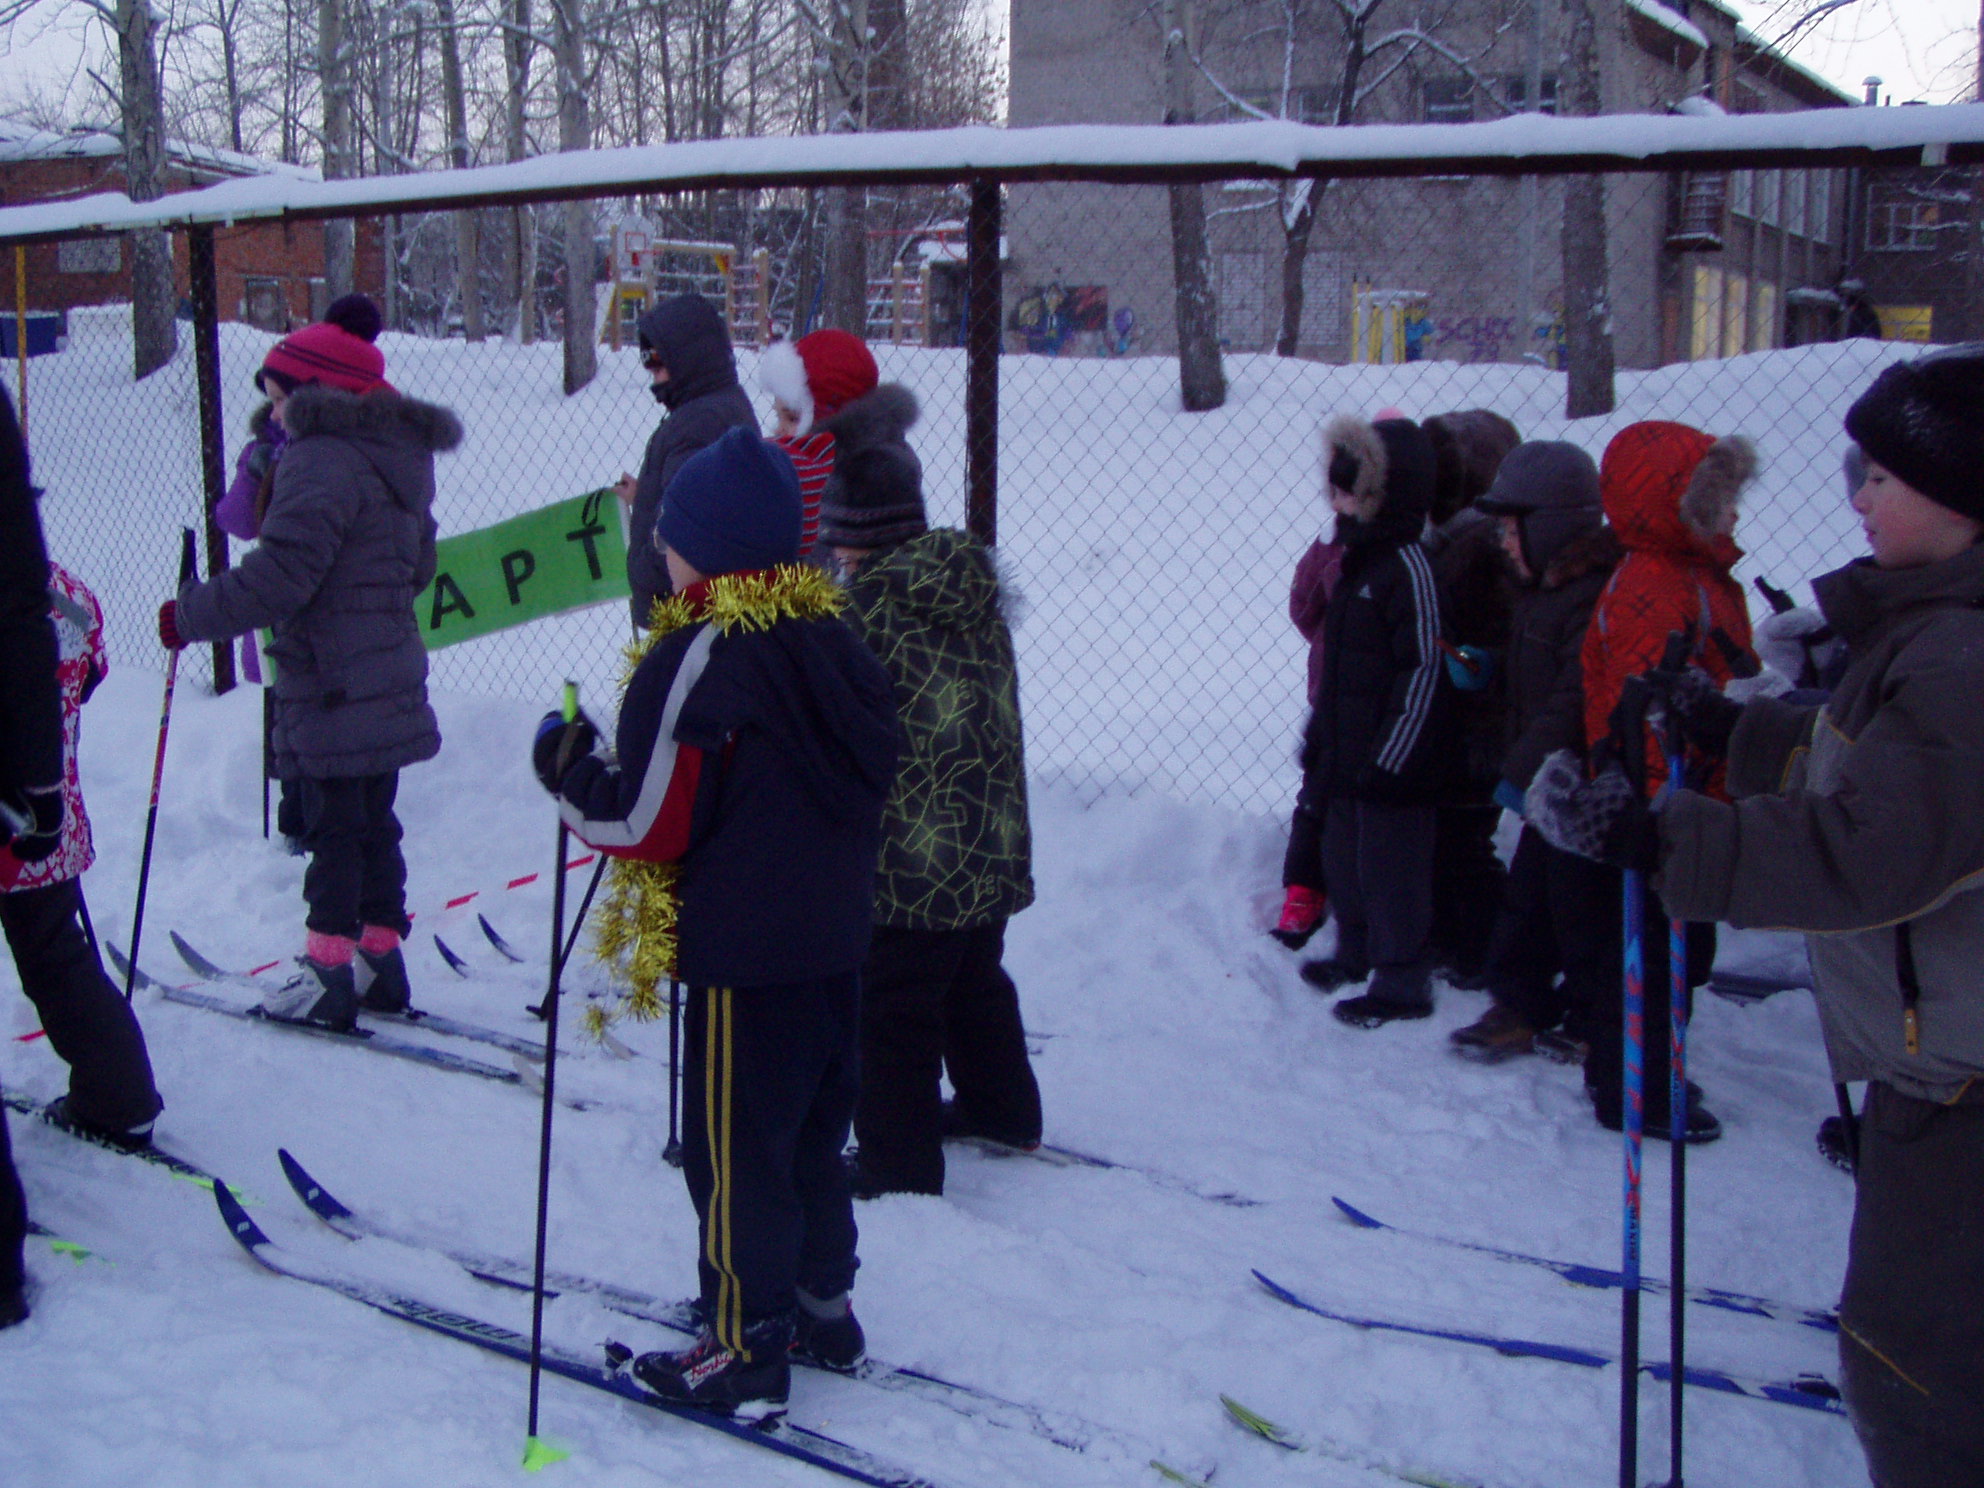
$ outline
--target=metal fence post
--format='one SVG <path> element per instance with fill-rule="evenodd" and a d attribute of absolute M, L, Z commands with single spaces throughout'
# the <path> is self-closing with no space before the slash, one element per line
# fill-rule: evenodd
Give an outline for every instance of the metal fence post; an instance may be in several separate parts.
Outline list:
<path fill-rule="evenodd" d="M 209 579 L 229 567 L 226 541 L 214 514 L 225 489 L 222 406 L 218 336 L 218 299 L 213 230 L 209 225 L 188 228 L 189 272 L 194 328 L 195 368 L 199 399 L 206 572 Z M 232 689 L 236 680 L 232 642 L 213 643 L 213 685 L 216 696 Z"/>
<path fill-rule="evenodd" d="M 1000 245 L 1002 227 L 1001 186 L 997 180 L 980 178 L 972 181 L 967 236 L 967 290 L 965 310 L 966 378 L 967 526 L 971 534 L 990 546 L 997 543 L 998 383 L 1002 312 Z"/>

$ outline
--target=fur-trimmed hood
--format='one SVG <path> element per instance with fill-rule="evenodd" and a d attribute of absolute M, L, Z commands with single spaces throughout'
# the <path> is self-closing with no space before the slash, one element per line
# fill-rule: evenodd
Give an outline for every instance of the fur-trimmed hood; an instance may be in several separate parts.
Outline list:
<path fill-rule="evenodd" d="M 1432 443 L 1422 428 L 1405 418 L 1386 418 L 1374 423 L 1352 414 L 1337 414 L 1325 426 L 1322 455 L 1327 487 L 1348 497 L 1339 511 L 1338 539 L 1353 544 L 1374 540 L 1413 541 L 1421 535 L 1431 503 L 1435 464 Z"/>
<path fill-rule="evenodd" d="M 1677 422 L 1647 421 L 1628 426 L 1609 442 L 1600 465 L 1601 495 L 1607 518 L 1625 549 L 1705 559 L 1727 569 L 1742 555 L 1732 539 L 1717 532 L 1722 519 L 1735 510 L 1758 465 L 1754 446 L 1743 436 L 1715 437 Z"/>
<path fill-rule="evenodd" d="M 433 497 L 432 455 L 457 449 L 465 435 L 459 419 L 450 409 L 382 390 L 360 395 L 319 384 L 307 384 L 287 401 L 282 418 L 293 448 L 312 438 L 331 438 L 351 445 L 370 463 L 404 509 L 424 513 Z"/>
<path fill-rule="evenodd" d="M 1522 441 L 1520 433 L 1512 421 L 1490 410 L 1476 408 L 1440 414 L 1425 419 L 1422 425 L 1432 444 L 1435 456 L 1435 483 L 1430 518 L 1436 527 L 1443 526 L 1490 489 L 1503 459 Z"/>
<path fill-rule="evenodd" d="M 817 429 L 834 435 L 837 458 L 890 444 L 902 444 L 920 416 L 920 405 L 914 393 L 900 383 L 883 383 L 818 424 Z"/>

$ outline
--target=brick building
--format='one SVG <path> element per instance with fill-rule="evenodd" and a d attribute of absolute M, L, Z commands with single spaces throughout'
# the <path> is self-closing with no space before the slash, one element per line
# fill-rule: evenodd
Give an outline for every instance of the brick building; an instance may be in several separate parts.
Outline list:
<path fill-rule="evenodd" d="M 217 227 L 214 232 L 219 315 L 278 332 L 311 320 L 323 307 L 323 224 L 303 222 Z M 57 134 L 0 121 L 0 204 L 15 205 L 124 190 L 121 142 L 115 135 L 86 129 Z M 34 245 L 27 248 L 27 305 L 31 311 L 54 311 L 130 300 L 129 256 L 121 236 Z M 317 178 L 316 170 L 168 141 L 165 174 L 167 192 L 186 191 L 236 177 L 282 173 Z M 385 273 L 378 220 L 362 218 L 357 225 L 354 279 L 359 287 L 380 296 Z M 173 234 L 175 269 L 181 296 L 189 291 L 185 235 Z M 11 265 L 0 264 L 0 283 L 12 280 Z"/>
<path fill-rule="evenodd" d="M 1561 340 L 1560 185 L 1550 178 L 1434 176 L 1328 184 L 1303 263 L 1299 352 L 1329 360 L 1559 361 Z M 1836 334 L 1849 182 L 1840 170 L 1780 170 L 1702 175 L 1612 175 L 1606 186 L 1614 337 L 1620 366 L 1640 367 L 1820 339 Z M 1014 263 L 1007 283 L 1016 309 L 1044 290 L 1106 311 L 1111 326 L 1129 309 L 1135 351 L 1174 351 L 1169 217 L 1165 188 L 1048 184 L 1013 187 L 1007 218 Z M 1601 0 L 1597 41 L 1602 107 L 1609 114 L 1722 109 L 1732 113 L 1850 106 L 1856 100 L 1769 49 L 1716 0 Z M 1165 113 L 1158 8 L 1141 0 L 1012 0 L 1010 118 L 1013 125 L 1155 121 Z M 1394 48 L 1369 63 L 1359 123 L 1487 121 L 1524 108 L 1535 51 L 1540 108 L 1554 112 L 1562 9 L 1525 0 L 1456 0 L 1430 47 Z M 1192 39 L 1206 67 L 1194 78 L 1195 116 L 1205 122 L 1273 115 L 1330 123 L 1344 59 L 1328 6 L 1314 7 L 1314 31 L 1287 36 L 1288 8 L 1235 0 L 1195 0 Z M 1283 292 L 1282 194 L 1274 183 L 1221 182 L 1204 190 L 1223 343 L 1233 351 L 1272 350 L 1281 323 Z M 1371 34 L 1418 23 L 1418 12 L 1375 13 Z M 1122 349 L 1120 335 L 1077 350 Z"/>

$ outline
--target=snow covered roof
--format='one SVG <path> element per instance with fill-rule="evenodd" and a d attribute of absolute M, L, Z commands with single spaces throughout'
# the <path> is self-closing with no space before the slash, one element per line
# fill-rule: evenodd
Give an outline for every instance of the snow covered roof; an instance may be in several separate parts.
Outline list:
<path fill-rule="evenodd" d="M 1709 44 L 1706 35 L 1688 19 L 1658 0 L 1623 0 L 1625 8 L 1663 28 L 1700 50 L 1706 50 Z"/>
<path fill-rule="evenodd" d="M 1892 165 L 1984 162 L 1984 103 L 1895 109 L 1821 109 L 1717 118 L 1627 114 L 1574 118 L 1528 113 L 1483 123 L 1326 127 L 1276 120 L 1200 126 L 1080 125 L 1009 129 L 980 126 L 938 131 L 729 139 L 566 153 L 475 169 L 327 181 L 272 175 L 235 179 L 138 206 L 116 193 L 0 209 L 0 243 L 60 239 L 136 228 L 339 217 L 616 196 L 686 189 L 935 182 L 972 178 L 1139 182 L 1254 176 L 1400 177 L 1622 170 L 1652 171 L 1805 165 Z"/>
<path fill-rule="evenodd" d="M 107 131 L 84 128 L 51 132 L 0 118 L 0 164 L 37 160 L 118 157 L 124 152 L 121 137 Z M 297 180 L 320 180 L 320 172 L 313 168 L 264 160 L 253 156 L 169 139 L 164 145 L 168 158 L 176 163 L 229 176 L 283 176 Z"/>

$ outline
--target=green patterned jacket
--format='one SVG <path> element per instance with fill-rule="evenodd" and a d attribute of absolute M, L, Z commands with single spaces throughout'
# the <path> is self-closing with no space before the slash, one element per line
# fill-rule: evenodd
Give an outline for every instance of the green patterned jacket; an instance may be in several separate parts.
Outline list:
<path fill-rule="evenodd" d="M 936 529 L 867 557 L 850 581 L 847 620 L 880 660 L 892 679 L 907 746 L 884 815 L 884 838 L 877 873 L 876 922 L 900 928 L 955 929 L 982 925 L 1025 909 L 1033 900 L 1025 772 L 1014 652 L 992 556 L 983 544 L 958 530 Z"/>

